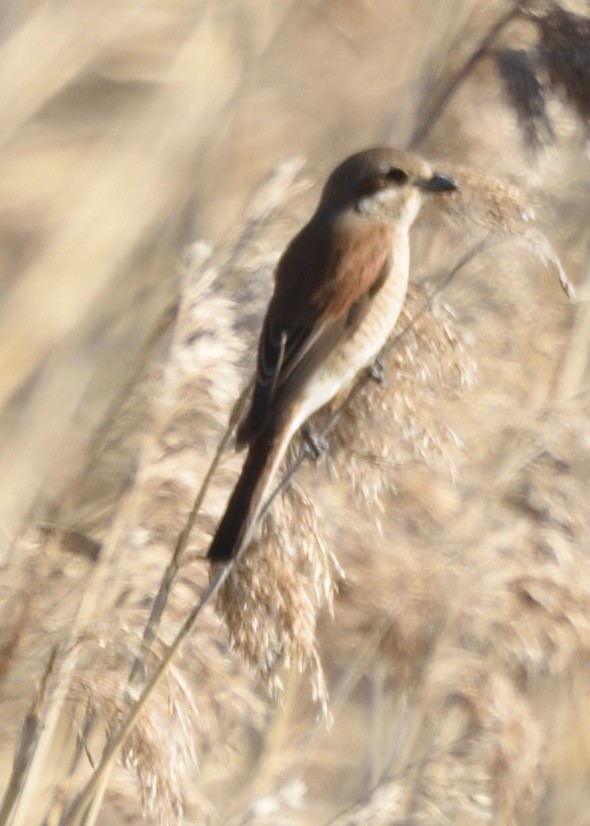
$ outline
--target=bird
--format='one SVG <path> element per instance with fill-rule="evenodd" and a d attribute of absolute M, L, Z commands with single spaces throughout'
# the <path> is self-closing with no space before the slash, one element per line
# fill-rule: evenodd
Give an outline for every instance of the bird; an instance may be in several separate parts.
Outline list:
<path fill-rule="evenodd" d="M 426 197 L 454 191 L 458 188 L 452 177 L 433 171 L 429 163 L 417 154 L 388 147 L 374 147 L 355 153 L 340 163 L 328 176 L 313 216 L 287 245 L 274 272 L 274 287 L 260 333 L 255 380 L 248 410 L 236 429 L 236 448 L 248 448 L 242 470 L 206 554 L 211 563 L 228 563 L 250 542 L 268 492 L 292 439 L 312 415 L 352 384 L 356 376 L 375 361 L 394 327 L 405 299 L 410 267 L 409 232 Z"/>

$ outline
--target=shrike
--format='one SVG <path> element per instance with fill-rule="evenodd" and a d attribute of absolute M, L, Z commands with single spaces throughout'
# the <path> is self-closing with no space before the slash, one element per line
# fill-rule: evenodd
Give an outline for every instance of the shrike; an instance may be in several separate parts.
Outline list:
<path fill-rule="evenodd" d="M 353 155 L 336 167 L 327 180 L 314 215 L 288 245 L 276 267 L 274 291 L 260 333 L 256 379 L 249 410 L 237 430 L 237 446 L 249 448 L 243 468 L 208 551 L 208 560 L 224 563 L 234 557 L 252 537 L 254 527 L 274 477 L 293 436 L 307 419 L 352 383 L 356 375 L 375 360 L 395 326 L 406 295 L 409 272 L 409 231 L 426 196 L 458 189 L 453 180 L 432 170 L 427 162 L 415 154 L 379 146 Z"/>

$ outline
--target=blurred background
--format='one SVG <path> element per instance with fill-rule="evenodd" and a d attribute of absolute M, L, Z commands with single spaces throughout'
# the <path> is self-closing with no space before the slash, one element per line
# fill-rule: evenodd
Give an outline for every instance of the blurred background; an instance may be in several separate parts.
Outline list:
<path fill-rule="evenodd" d="M 308 617 L 326 681 L 333 727 L 318 721 L 309 681 L 282 662 L 283 701 L 272 700 L 251 664 L 230 648 L 226 624 L 209 609 L 107 786 L 97 823 L 367 824 L 587 824 L 590 739 L 587 734 L 590 637 L 588 370 L 588 272 L 590 28 L 587 3 L 492 0 L 94 0 L 5 0 L 0 11 L 0 479 L 0 770 L 8 789 L 0 823 L 60 823 L 107 738 L 129 703 L 126 674 L 172 549 L 249 370 L 274 265 L 285 243 L 310 214 L 328 171 L 349 153 L 377 143 L 414 148 L 444 170 L 469 169 L 502 183 L 495 201 L 491 183 L 481 183 L 486 208 L 478 206 L 478 180 L 459 214 L 426 214 L 413 235 L 413 278 L 419 290 L 435 289 L 471 246 L 488 233 L 495 238 L 459 272 L 389 371 L 390 401 L 378 457 L 350 453 L 300 474 L 301 487 L 316 501 L 327 545 L 333 554 L 334 616 L 319 599 Z M 228 451 L 176 581 L 157 644 L 168 642 L 209 577 L 201 557 L 240 464 Z M 42 728 L 9 781 L 23 721 L 30 708 Z M 555 257 L 578 289 L 574 303 L 559 288 Z"/>

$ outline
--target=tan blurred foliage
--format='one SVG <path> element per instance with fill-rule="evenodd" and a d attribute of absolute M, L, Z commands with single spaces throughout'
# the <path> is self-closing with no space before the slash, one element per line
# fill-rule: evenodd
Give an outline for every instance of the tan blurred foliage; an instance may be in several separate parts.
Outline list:
<path fill-rule="evenodd" d="M 29 0 L 3 3 L 0 13 L 0 463 L 0 776 L 8 781 L 17 742 L 39 747 L 16 757 L 20 794 L 14 819 L 0 808 L 0 824 L 58 823 L 140 690 L 127 680 L 153 598 L 235 400 L 246 383 L 273 265 L 286 241 L 309 213 L 326 172 L 345 155 L 372 143 L 411 144 L 445 169 L 455 169 L 464 193 L 441 215 L 425 215 L 413 238 L 414 286 L 404 324 L 471 244 L 493 235 L 389 354 L 384 387 L 369 385 L 334 431 L 328 461 L 301 469 L 294 494 L 275 510 L 241 577 L 226 590 L 225 627 L 210 605 L 122 751 L 124 765 L 111 775 L 97 823 L 298 824 L 585 824 L 588 807 L 589 516 L 586 491 L 590 462 L 588 431 L 588 225 L 587 86 L 578 81 L 590 48 L 586 3 L 465 0 Z M 178 572 L 147 668 L 153 669 L 209 578 L 201 557 L 240 463 L 229 451 L 224 459 Z M 554 250 L 579 293 L 571 305 L 559 288 Z M 327 704 L 333 727 L 317 721 L 318 705 Z M 283 689 L 282 703 L 270 699 L 264 685 Z M 298 546 L 304 549 L 281 567 L 281 558 Z M 18 738 L 24 720 L 35 736 Z M 498 39 L 485 41 L 500 20 Z"/>

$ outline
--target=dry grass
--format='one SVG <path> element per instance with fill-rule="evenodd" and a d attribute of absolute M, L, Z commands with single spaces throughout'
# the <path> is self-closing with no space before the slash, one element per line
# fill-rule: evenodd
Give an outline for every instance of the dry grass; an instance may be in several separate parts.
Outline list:
<path fill-rule="evenodd" d="M 0 300 L 0 523 L 3 535 L 0 653 L 1 824 L 321 824 L 585 824 L 588 807 L 590 636 L 588 373 L 588 159 L 590 21 L 585 2 L 452 0 L 398 3 L 338 0 L 293 3 L 136 0 L 133 4 L 30 1 L 5 5 L 0 16 L 0 65 L 11 82 L 0 91 L 0 221 L 2 289 Z M 203 610 L 193 611 L 210 580 L 202 557 L 241 462 L 226 445 L 232 405 L 246 386 L 274 263 L 286 241 L 309 213 L 326 170 L 352 150 L 377 142 L 414 146 L 458 177 L 462 189 L 420 220 L 413 237 L 413 286 L 384 363 L 385 383 L 366 380 L 335 420 L 324 410 L 313 424 L 330 442 L 324 461 L 302 463 L 286 492 L 275 501 L 256 539 Z M 198 493 L 212 461 L 215 471 L 203 502 Z"/>

